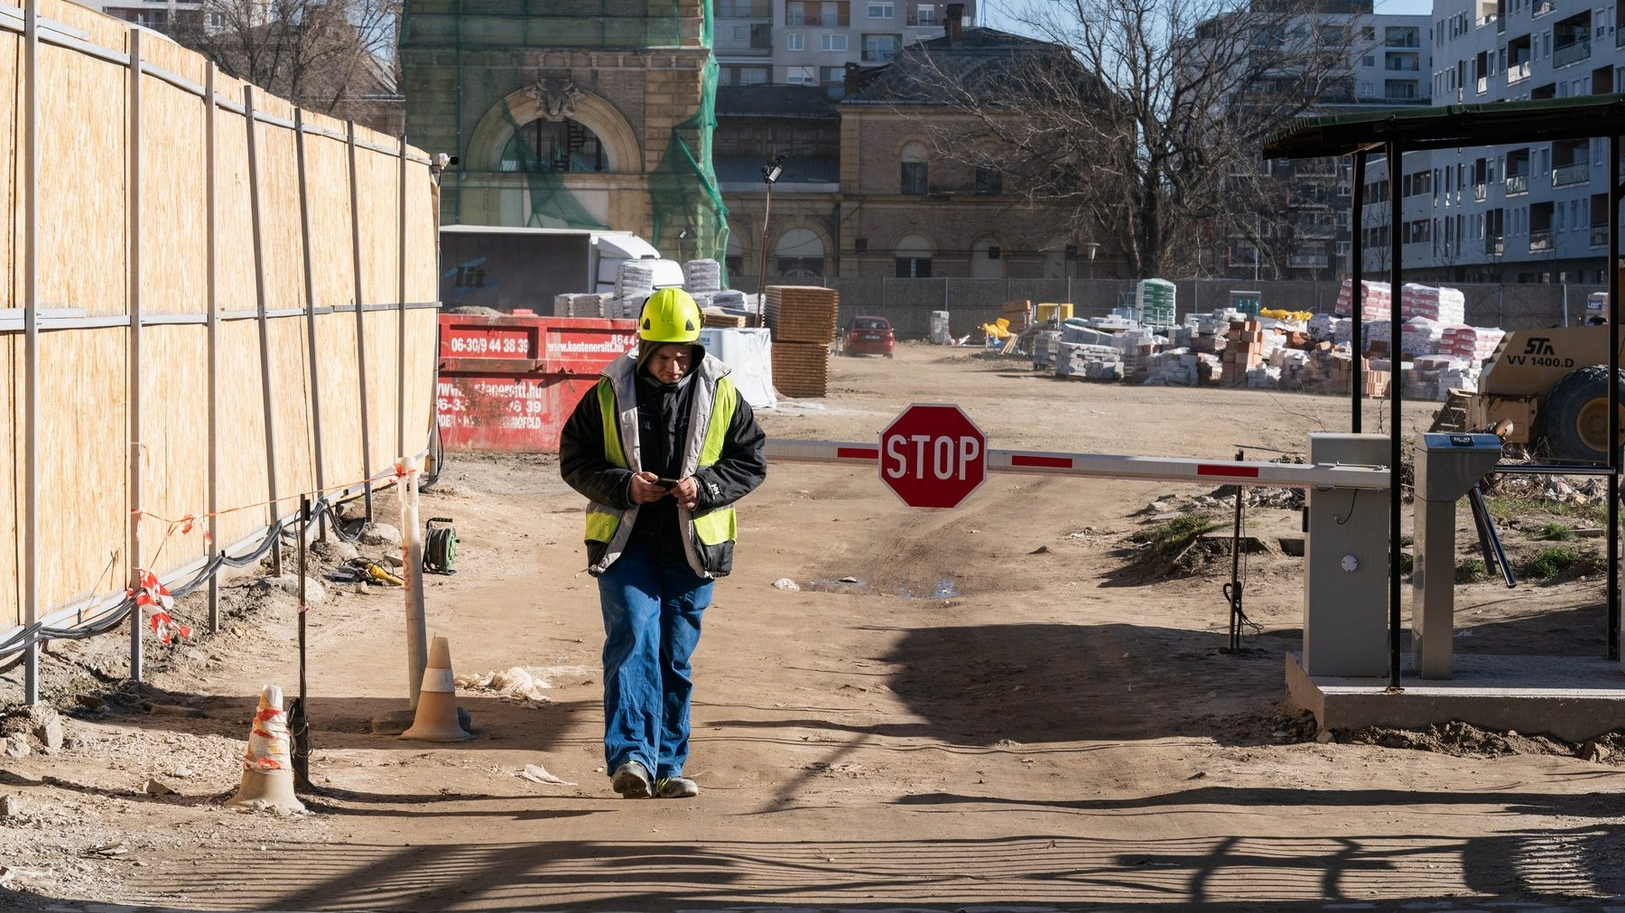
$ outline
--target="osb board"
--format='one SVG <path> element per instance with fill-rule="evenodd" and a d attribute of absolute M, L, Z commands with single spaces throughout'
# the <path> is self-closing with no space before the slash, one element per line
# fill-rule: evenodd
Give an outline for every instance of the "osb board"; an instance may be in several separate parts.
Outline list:
<path fill-rule="evenodd" d="M 218 330 L 219 391 L 217 395 L 220 462 L 218 505 L 221 510 L 259 504 L 267 499 L 265 451 L 260 360 L 257 322 L 252 319 L 220 322 Z M 226 547 L 248 536 L 265 525 L 267 513 L 263 506 L 224 514 L 220 518 L 220 546 Z M 208 460 L 205 450 L 201 459 Z"/>
<path fill-rule="evenodd" d="M 358 483 L 368 476 L 361 445 L 359 379 L 354 312 L 337 312 L 317 316 L 316 323 L 318 376 L 321 402 L 320 427 L 323 438 L 323 463 L 326 485 L 331 489 Z"/>
<path fill-rule="evenodd" d="M 19 155 L 25 137 L 18 131 L 17 106 L 0 101 L 0 211 L 12 214 L 0 230 L 0 281 L 5 284 L 0 290 L 0 307 L 20 307 L 23 303 L 22 271 L 13 267 L 20 264 L 20 246 L 25 214 L 18 195 L 22 176 Z M 0 100 L 19 98 L 17 74 L 20 39 L 8 32 L 0 33 Z"/>
<path fill-rule="evenodd" d="M 41 0 L 38 13 L 42 18 L 68 25 L 86 32 L 92 42 L 112 50 L 123 52 L 126 48 L 128 32 L 133 28 L 130 24 L 99 13 L 84 6 L 63 0 Z M 152 44 L 162 43 L 162 39 L 148 37 L 148 42 Z"/>
<path fill-rule="evenodd" d="M 216 214 L 216 299 L 218 308 L 231 313 L 256 309 L 256 298 L 245 118 L 218 107 L 215 112 Z"/>
<path fill-rule="evenodd" d="M 273 408 L 273 427 L 276 441 L 278 507 L 283 515 L 297 511 L 299 494 L 315 492 L 312 428 L 309 408 L 310 398 L 307 331 L 303 315 L 270 319 L 268 327 Z"/>
<path fill-rule="evenodd" d="M 408 453 L 427 448 L 432 427 L 435 400 L 434 375 L 437 352 L 437 336 L 438 320 L 437 311 L 427 308 L 408 310 L 406 397 L 406 428 Z"/>
<path fill-rule="evenodd" d="M 142 336 L 142 485 L 140 509 L 157 517 L 178 519 L 190 514 L 201 516 L 207 512 L 208 405 L 207 340 L 205 328 L 198 325 L 144 326 Z M 176 530 L 159 554 L 159 543 L 169 530 L 166 523 L 151 518 L 143 528 L 145 561 L 162 575 L 206 554 L 201 531 L 185 535 Z"/>
<path fill-rule="evenodd" d="M 40 414 L 38 420 L 39 473 L 38 504 L 40 551 L 39 605 L 42 614 L 63 603 L 121 588 L 128 579 L 128 438 L 125 421 L 127 328 L 42 332 L 39 337 Z"/>
<path fill-rule="evenodd" d="M 142 46 L 143 59 L 149 64 L 189 80 L 201 86 L 205 79 L 206 60 L 198 54 L 188 50 L 179 44 L 159 37 L 150 32 L 143 35 Z"/>
<path fill-rule="evenodd" d="M 399 159 L 359 149 L 357 167 L 358 198 L 363 208 L 360 224 L 363 295 L 367 304 L 399 302 L 397 267 L 399 260 Z"/>
<path fill-rule="evenodd" d="M 262 123 L 259 128 L 258 162 L 262 245 L 264 260 L 267 310 L 277 310 L 305 307 L 303 260 L 295 138 L 292 130 Z M 256 92 L 256 107 L 261 102 Z"/>
<path fill-rule="evenodd" d="M 41 44 L 39 97 L 42 113 L 39 171 L 40 301 L 50 306 L 84 308 L 89 315 L 128 314 L 126 295 L 126 250 L 127 90 L 125 69 L 70 50 Z"/>
<path fill-rule="evenodd" d="M 26 468 L 22 464 L 24 435 L 8 434 L 0 450 L 6 459 L 6 465 L 0 468 L 0 542 L 6 546 L 0 549 L 0 628 L 21 623 L 21 581 L 19 569 L 23 545 L 17 534 L 18 520 L 24 490 L 22 485 Z M 19 334 L 0 335 L 0 421 L 5 421 L 11 429 L 20 429 L 25 427 L 21 401 L 23 340 Z"/>
<path fill-rule="evenodd" d="M 351 215 L 350 208 L 347 143 L 326 137 L 306 134 L 305 143 L 306 194 L 309 201 L 313 285 L 316 291 L 314 302 L 317 307 L 353 305 L 354 297 Z M 363 205 L 379 206 L 378 201 L 364 201 Z"/>
<path fill-rule="evenodd" d="M 366 312 L 365 337 L 369 378 L 368 392 L 368 419 L 371 449 L 370 470 L 375 473 L 389 468 L 401 454 L 397 447 L 397 411 L 398 317 L 395 311 Z"/>
<path fill-rule="evenodd" d="M 204 110 L 203 100 L 148 75 L 142 79 L 142 200 L 140 246 L 142 274 L 142 312 L 147 314 L 206 313 L 206 249 L 198 241 L 206 235 Z"/>
<path fill-rule="evenodd" d="M 436 228 L 438 214 L 434 201 L 432 180 L 427 166 L 408 161 L 407 176 L 407 222 L 408 234 L 407 257 L 407 302 L 426 302 L 435 300 L 439 293 L 438 278 L 436 274 L 438 234 Z"/>

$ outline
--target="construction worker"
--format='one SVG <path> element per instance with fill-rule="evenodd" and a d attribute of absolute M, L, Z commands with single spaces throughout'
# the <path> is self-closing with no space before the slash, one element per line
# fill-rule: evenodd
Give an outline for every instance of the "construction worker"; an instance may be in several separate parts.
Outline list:
<path fill-rule="evenodd" d="M 736 525 L 732 505 L 765 479 L 765 436 L 727 374 L 730 369 L 698 343 L 701 314 L 691 296 L 678 289 L 662 289 L 648 299 L 640 314 L 638 347 L 613 361 L 572 414 L 561 435 L 560 466 L 564 481 L 588 499 L 585 536 L 589 570 L 598 580 L 606 637 L 603 649 L 606 763 L 614 790 L 625 798 L 686 798 L 698 795 L 698 784 L 682 775 L 689 748 L 692 654 L 699 640 L 702 614 L 711 601 L 714 580 L 731 572 Z"/>

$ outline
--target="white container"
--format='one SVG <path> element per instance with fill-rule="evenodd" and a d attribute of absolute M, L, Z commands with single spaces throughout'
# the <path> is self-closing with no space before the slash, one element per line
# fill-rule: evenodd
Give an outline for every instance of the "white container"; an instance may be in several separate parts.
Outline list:
<path fill-rule="evenodd" d="M 949 321 L 950 315 L 948 311 L 931 311 L 930 316 L 930 340 L 933 345 L 949 345 L 952 340 Z"/>

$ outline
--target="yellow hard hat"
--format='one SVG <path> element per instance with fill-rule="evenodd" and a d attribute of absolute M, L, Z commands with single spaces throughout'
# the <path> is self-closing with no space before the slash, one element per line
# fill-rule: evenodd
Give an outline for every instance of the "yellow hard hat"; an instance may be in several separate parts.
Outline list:
<path fill-rule="evenodd" d="M 698 340 L 702 321 L 700 310 L 692 297 L 682 289 L 667 288 L 656 291 L 644 304 L 639 321 L 639 335 L 642 340 L 661 343 L 693 343 Z"/>

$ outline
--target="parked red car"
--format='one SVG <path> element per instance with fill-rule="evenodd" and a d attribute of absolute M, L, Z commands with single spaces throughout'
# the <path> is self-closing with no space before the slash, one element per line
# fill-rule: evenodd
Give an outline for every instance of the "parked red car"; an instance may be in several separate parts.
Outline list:
<path fill-rule="evenodd" d="M 895 335 L 889 322 L 886 318 L 874 316 L 858 316 L 853 318 L 841 337 L 843 353 L 847 355 L 869 354 L 882 355 L 888 358 L 894 357 Z"/>

